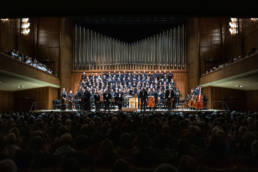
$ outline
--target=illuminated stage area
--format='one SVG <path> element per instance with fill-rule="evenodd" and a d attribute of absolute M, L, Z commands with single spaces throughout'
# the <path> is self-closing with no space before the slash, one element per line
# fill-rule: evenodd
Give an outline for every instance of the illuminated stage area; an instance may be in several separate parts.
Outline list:
<path fill-rule="evenodd" d="M 186 113 L 190 113 L 207 112 L 209 113 L 214 112 L 230 112 L 226 110 L 215 109 L 211 109 L 195 110 L 186 108 L 182 109 L 171 109 L 173 110 L 161 109 L 151 110 L 147 109 L 144 111 L 145 110 L 136 109 L 138 110 L 133 109 L 123 108 L 121 112 L 125 112 L 148 113 L 168 113 L 172 112 L 179 113 L 179 112 Z M 45 110 L 35 110 L 32 112 L 57 112 L 61 113 L 66 112 L 87 112 L 91 112 L 93 113 L 97 111 L 95 109 L 90 111 L 82 111 L 74 109 L 73 110 L 65 109 L 67 110 L 55 109 L 47 109 Z M 117 109 L 112 109 L 108 111 L 103 110 L 105 109 L 99 109 L 101 110 L 97 112 L 107 113 L 112 112 L 119 112 L 119 110 Z"/>

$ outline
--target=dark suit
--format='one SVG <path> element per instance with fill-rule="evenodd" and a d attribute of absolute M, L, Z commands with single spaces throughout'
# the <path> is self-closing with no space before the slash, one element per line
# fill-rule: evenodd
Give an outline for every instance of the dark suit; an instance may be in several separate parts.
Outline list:
<path fill-rule="evenodd" d="M 174 106 L 174 102 L 172 106 L 171 103 L 172 105 L 171 101 L 175 102 L 174 101 L 174 99 L 175 95 L 173 90 L 166 90 L 166 91 L 165 95 L 167 108 L 170 109 Z"/>
<path fill-rule="evenodd" d="M 116 93 L 115 97 L 115 101 L 118 106 L 119 110 L 123 109 L 122 108 L 123 100 L 123 94 L 121 92 L 117 92 L 119 93 Z"/>
<path fill-rule="evenodd" d="M 68 109 L 71 110 L 72 110 L 73 96 L 73 94 L 69 93 L 68 96 Z"/>
<path fill-rule="evenodd" d="M 97 112 L 100 108 L 100 95 L 98 94 L 94 94 L 95 106 Z"/>
<path fill-rule="evenodd" d="M 90 99 L 91 95 L 89 91 L 87 90 L 86 90 L 83 95 L 83 103 L 84 107 L 83 105 L 84 109 L 85 110 L 89 111 L 91 109 L 90 104 Z"/>
<path fill-rule="evenodd" d="M 146 90 L 144 88 L 142 91 L 141 89 L 140 96 L 139 96 L 141 100 L 141 109 L 145 109 L 143 110 L 145 111 L 147 105 L 147 101 L 148 95 Z"/>
<path fill-rule="evenodd" d="M 103 95 L 104 102 L 105 106 L 105 110 L 109 110 L 110 100 L 112 97 L 110 93 L 111 92 L 105 92 Z"/>

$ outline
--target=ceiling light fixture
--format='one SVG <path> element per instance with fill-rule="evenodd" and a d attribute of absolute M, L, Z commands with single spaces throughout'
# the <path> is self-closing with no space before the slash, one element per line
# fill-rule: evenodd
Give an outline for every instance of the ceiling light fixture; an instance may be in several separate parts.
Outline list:
<path fill-rule="evenodd" d="M 235 87 L 243 88 L 244 86 L 240 84 L 239 85 L 235 85 Z"/>
<path fill-rule="evenodd" d="M 28 35 L 30 32 L 30 27 L 29 18 L 22 18 L 21 21 L 21 33 L 24 35 Z"/>
<path fill-rule="evenodd" d="M 0 19 L 2 22 L 6 22 L 10 20 L 7 18 L 2 18 Z"/>
<path fill-rule="evenodd" d="M 230 28 L 229 26 L 229 32 L 233 35 L 237 34 L 238 32 L 238 19 L 236 18 L 231 18 L 231 21 L 229 23 Z"/>

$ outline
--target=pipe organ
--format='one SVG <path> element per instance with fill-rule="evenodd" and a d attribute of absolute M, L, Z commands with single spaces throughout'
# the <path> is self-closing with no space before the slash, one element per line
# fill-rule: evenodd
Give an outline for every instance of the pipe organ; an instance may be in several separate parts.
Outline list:
<path fill-rule="evenodd" d="M 136 42 L 130 43 L 123 42 L 113 38 L 108 37 L 98 33 L 81 26 L 75 25 L 74 36 L 74 51 L 73 66 L 74 70 L 146 70 L 153 70 L 151 69 L 160 70 L 185 69 L 186 65 L 186 52 L 185 54 L 186 40 L 185 29 L 184 25 L 179 26 L 175 27 L 156 35 L 140 40 Z"/>

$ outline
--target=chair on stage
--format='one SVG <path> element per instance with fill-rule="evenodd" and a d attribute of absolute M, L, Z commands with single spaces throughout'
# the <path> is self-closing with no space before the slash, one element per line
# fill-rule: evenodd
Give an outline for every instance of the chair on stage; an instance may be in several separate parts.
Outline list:
<path fill-rule="evenodd" d="M 60 109 L 61 107 L 61 100 L 57 99 L 58 100 L 53 100 L 53 103 L 54 109 Z"/>
<path fill-rule="evenodd" d="M 181 109 L 185 108 L 185 101 L 186 100 L 182 99 L 178 101 L 180 102 L 176 105 L 176 109 Z"/>
<path fill-rule="evenodd" d="M 74 99 L 74 106 L 76 110 L 80 110 L 80 103 L 78 99 Z"/>

